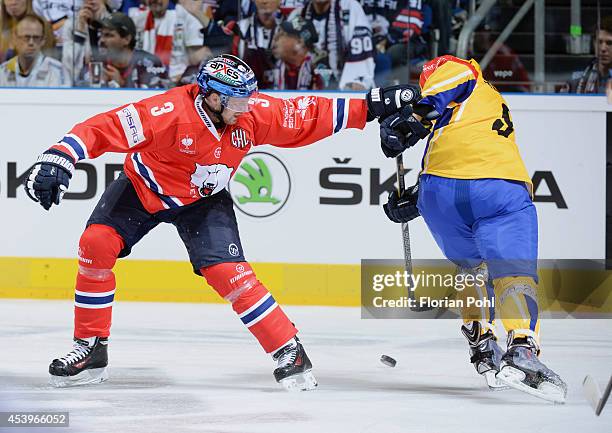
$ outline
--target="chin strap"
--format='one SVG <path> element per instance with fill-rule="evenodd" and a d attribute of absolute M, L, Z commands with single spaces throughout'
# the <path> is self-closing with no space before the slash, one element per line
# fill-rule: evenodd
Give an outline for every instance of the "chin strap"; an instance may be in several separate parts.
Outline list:
<path fill-rule="evenodd" d="M 206 108 L 216 115 L 217 115 L 220 120 L 217 122 L 213 121 L 214 126 L 218 129 L 225 127 L 226 125 L 223 119 L 222 114 L 224 110 L 225 106 L 221 105 L 221 110 L 216 110 L 211 107 L 206 100 L 206 99 L 205 95 L 202 95 L 202 101 Z"/>

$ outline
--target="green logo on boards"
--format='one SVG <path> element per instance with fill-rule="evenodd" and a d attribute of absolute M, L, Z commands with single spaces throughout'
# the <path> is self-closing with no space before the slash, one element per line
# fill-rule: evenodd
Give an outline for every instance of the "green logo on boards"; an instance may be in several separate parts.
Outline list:
<path fill-rule="evenodd" d="M 263 159 L 255 157 L 252 160 L 256 167 L 245 161 L 239 168 L 243 170 L 248 174 L 248 176 L 238 173 L 234 178 L 235 181 L 243 184 L 248 190 L 250 196 L 236 196 L 238 203 L 243 204 L 251 202 L 256 202 L 278 204 L 280 200 L 272 196 L 273 182 L 270 171 Z"/>
<path fill-rule="evenodd" d="M 273 155 L 265 152 L 253 152 L 245 157 L 231 183 L 231 192 L 236 206 L 239 210 L 247 215 L 258 218 L 270 216 L 278 212 L 288 200 L 291 187 L 289 172 L 280 159 Z"/>

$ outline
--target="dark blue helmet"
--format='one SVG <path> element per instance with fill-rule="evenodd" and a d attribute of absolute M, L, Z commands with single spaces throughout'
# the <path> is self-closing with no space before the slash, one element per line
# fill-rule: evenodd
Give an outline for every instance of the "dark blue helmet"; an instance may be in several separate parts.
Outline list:
<path fill-rule="evenodd" d="M 217 92 L 222 96 L 244 98 L 252 96 L 257 90 L 257 82 L 253 70 L 243 61 L 235 56 L 227 54 L 223 54 L 207 61 L 202 67 L 197 76 L 197 82 L 203 95 L 207 95 L 211 90 Z"/>

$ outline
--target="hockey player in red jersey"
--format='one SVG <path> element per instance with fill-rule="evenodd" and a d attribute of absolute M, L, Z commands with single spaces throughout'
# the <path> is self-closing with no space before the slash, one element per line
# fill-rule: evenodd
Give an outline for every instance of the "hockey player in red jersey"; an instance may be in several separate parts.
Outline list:
<path fill-rule="evenodd" d="M 229 302 L 242 322 L 277 363 L 273 377 L 287 389 L 313 389 L 317 383 L 311 372 L 312 365 L 296 335 L 297 329 L 256 276 L 244 257 L 230 195 L 226 188 L 242 159 L 254 145 L 267 144 L 283 147 L 297 147 L 310 144 L 348 128 L 364 128 L 366 121 L 396 112 L 411 101 L 410 85 L 371 90 L 365 100 L 306 96 L 285 100 L 258 94 L 256 80 L 250 66 L 234 56 L 222 55 L 207 62 L 200 71 L 196 84 L 178 88 L 95 116 L 77 125 L 58 142 L 42 154 L 29 173 L 25 186 L 28 196 L 46 209 L 58 204 L 67 188 L 76 162 L 111 152 L 126 153 L 124 171 L 105 191 L 89 219 L 79 242 L 74 314 L 75 318 L 73 351 L 53 361 L 49 368 L 52 385 L 67 386 L 102 382 L 107 379 L 107 348 L 116 283 L 113 268 L 117 259 L 128 255 L 135 244 L 161 222 L 173 224 L 186 247 L 195 273 L 203 276 L 218 294 Z"/>

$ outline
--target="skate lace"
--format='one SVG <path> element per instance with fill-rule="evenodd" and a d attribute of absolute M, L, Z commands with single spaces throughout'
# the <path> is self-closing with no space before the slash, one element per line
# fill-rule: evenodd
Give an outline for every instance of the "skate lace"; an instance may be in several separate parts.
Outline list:
<path fill-rule="evenodd" d="M 87 356 L 91 352 L 91 348 L 82 344 L 76 341 L 73 346 L 73 350 L 65 356 L 58 359 L 68 365 L 75 363 L 81 360 Z"/>
<path fill-rule="evenodd" d="M 293 347 L 286 350 L 279 355 L 278 362 L 278 367 L 282 367 L 293 364 L 295 362 L 297 355 L 297 347 Z"/>

